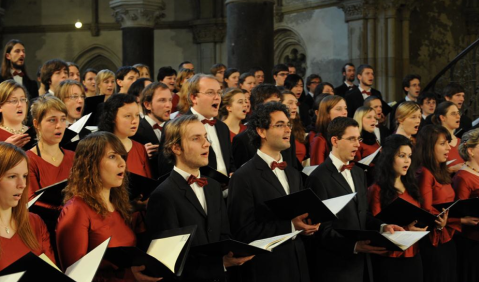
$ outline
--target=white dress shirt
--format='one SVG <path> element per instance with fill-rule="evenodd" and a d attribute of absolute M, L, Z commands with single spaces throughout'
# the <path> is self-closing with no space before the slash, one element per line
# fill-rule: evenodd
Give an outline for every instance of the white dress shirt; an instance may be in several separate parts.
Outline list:
<path fill-rule="evenodd" d="M 366 95 L 368 94 L 362 93 L 364 91 L 371 92 L 372 88 L 367 89 L 363 89 L 359 86 L 358 85 L 359 91 L 360 91 L 362 95 L 364 100 L 371 96 Z"/>
<path fill-rule="evenodd" d="M 215 152 L 216 158 L 217 167 L 216 170 L 224 174 L 224 175 L 228 175 L 228 172 L 227 172 L 225 163 L 223 158 L 220 144 L 215 127 L 208 124 L 204 124 L 207 133 L 208 139 L 214 152 Z M 200 114 L 195 110 L 192 108 L 190 108 L 193 114 L 197 115 L 199 120 L 201 121 L 206 118 Z M 211 119 L 206 119 L 208 120 L 212 120 L 215 118 L 209 118 Z"/>
<path fill-rule="evenodd" d="M 20 83 L 18 84 L 23 85 L 23 77 L 18 75 L 13 76 L 13 73 L 16 71 L 12 69 L 11 68 L 11 73 L 13 78 L 15 82 Z"/>
<path fill-rule="evenodd" d="M 207 212 L 207 208 L 204 190 L 202 186 L 201 188 L 196 182 L 190 185 L 190 186 L 197 197 L 199 201 L 205 212 L 206 214 Z M 191 174 L 182 170 L 175 166 L 174 166 L 173 170 L 180 174 L 187 182 L 188 180 L 188 179 L 191 175 Z M 196 176 L 199 178 L 200 176 L 201 175 Z"/>
<path fill-rule="evenodd" d="M 348 165 L 349 163 L 350 162 L 344 163 L 339 159 L 331 153 L 329 155 L 330 159 L 331 159 L 333 164 L 341 175 L 343 176 L 349 185 L 353 193 L 354 192 L 356 191 L 354 183 L 351 172 L 349 169 L 346 169 L 341 172 L 341 167 L 344 165 Z"/>
<path fill-rule="evenodd" d="M 274 168 L 276 169 L 272 170 L 275 175 L 276 175 L 287 195 L 291 194 L 290 193 L 290 190 L 286 174 L 285 174 L 284 170 L 278 169 L 280 168 Z M 274 159 L 270 156 L 264 153 L 260 150 L 258 148 L 257 153 L 267 164 L 269 168 L 270 166 L 271 168 L 271 164 L 277 160 Z M 280 155 L 280 160 L 277 162 L 283 162 L 283 159 L 281 153 Z"/>

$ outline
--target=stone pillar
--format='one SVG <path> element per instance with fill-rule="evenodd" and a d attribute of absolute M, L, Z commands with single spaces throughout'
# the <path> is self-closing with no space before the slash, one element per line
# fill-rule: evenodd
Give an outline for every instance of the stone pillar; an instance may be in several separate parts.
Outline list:
<path fill-rule="evenodd" d="M 236 68 L 243 72 L 247 71 L 252 67 L 258 66 L 264 69 L 265 73 L 265 81 L 271 83 L 273 82 L 271 71 L 274 63 L 274 0 L 225 0 L 227 18 L 226 47 L 228 51 L 228 59 L 227 66 Z"/>
<path fill-rule="evenodd" d="M 396 97 L 395 93 L 399 91 L 396 87 L 396 66 L 397 68 L 396 59 L 396 42 L 397 44 L 396 35 L 396 9 L 391 8 L 386 11 L 387 35 L 387 45 L 388 43 L 387 52 L 387 87 L 385 95 L 385 99 L 391 101 Z"/>
<path fill-rule="evenodd" d="M 402 64 L 403 68 L 402 77 L 403 77 L 409 73 L 409 66 L 410 54 L 409 56 L 410 51 L 409 44 L 410 44 L 409 40 L 410 18 L 411 9 L 408 7 L 404 7 L 402 10 Z"/>
<path fill-rule="evenodd" d="M 154 28 L 155 22 L 164 16 L 161 12 L 165 7 L 163 0 L 110 0 L 110 6 L 114 11 L 113 15 L 118 23 L 121 24 L 122 34 L 122 41 L 123 57 L 122 61 L 123 65 L 132 65 L 139 63 L 148 65 L 152 74 L 154 73 Z"/>
<path fill-rule="evenodd" d="M 224 40 L 226 33 L 226 24 L 224 18 L 212 18 L 208 19 L 204 19 L 196 20 L 191 22 L 193 29 L 194 42 L 199 45 L 198 48 L 199 60 L 195 69 L 199 72 L 208 73 L 212 65 L 216 63 L 227 63 L 222 61 L 220 48 L 221 44 Z"/>

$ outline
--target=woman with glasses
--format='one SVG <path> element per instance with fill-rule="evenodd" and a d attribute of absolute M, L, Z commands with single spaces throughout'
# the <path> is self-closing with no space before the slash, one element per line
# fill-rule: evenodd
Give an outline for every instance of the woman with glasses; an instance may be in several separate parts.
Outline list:
<path fill-rule="evenodd" d="M 23 86 L 17 83 L 13 80 L 6 80 L 0 84 L 0 141 L 4 141 L 23 148 L 32 138 L 25 132 L 29 129 L 24 123 L 27 115 L 28 99 L 27 100 L 26 90 Z"/>
<path fill-rule="evenodd" d="M 401 103 L 398 107 L 396 111 L 395 119 L 397 127 L 396 133 L 404 136 L 412 140 L 413 144 L 415 144 L 415 139 L 413 135 L 417 135 L 422 116 L 420 107 L 416 102 L 408 101 L 405 102 Z"/>
<path fill-rule="evenodd" d="M 55 96 L 59 98 L 65 105 L 67 109 L 67 126 L 71 125 L 77 120 L 81 118 L 85 100 L 86 97 L 84 89 L 80 83 L 74 80 L 69 79 L 61 82 L 57 87 L 55 91 Z"/>
<path fill-rule="evenodd" d="M 435 124 L 441 125 L 446 128 L 449 132 L 451 136 L 451 141 L 449 144 L 451 148 L 448 157 L 447 161 L 454 161 L 448 165 L 448 167 L 450 172 L 455 172 L 461 168 L 464 162 L 464 161 L 459 153 L 458 148 L 462 140 L 454 135 L 454 131 L 459 128 L 460 124 L 461 113 L 456 105 L 452 102 L 448 101 L 444 101 L 437 106 L 435 111 L 430 120 Z"/>

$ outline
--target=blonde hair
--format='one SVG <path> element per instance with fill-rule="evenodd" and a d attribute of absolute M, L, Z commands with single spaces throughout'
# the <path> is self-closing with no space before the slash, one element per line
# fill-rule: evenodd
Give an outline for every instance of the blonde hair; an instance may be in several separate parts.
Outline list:
<path fill-rule="evenodd" d="M 40 96 L 35 100 L 31 107 L 31 113 L 33 121 L 36 121 L 37 125 L 35 128 L 37 135 L 39 135 L 38 126 L 41 122 L 49 110 L 56 110 L 63 113 L 67 116 L 68 114 L 67 109 L 64 103 L 58 98 L 50 94 L 45 94 L 47 95 Z"/>
<path fill-rule="evenodd" d="M 28 93 L 25 87 L 11 79 L 7 80 L 6 80 L 1 83 L 0 84 L 0 105 L 4 105 L 14 90 L 21 88 L 25 94 L 25 98 L 29 99 L 28 98 Z M 0 113 L 0 122 L 3 122 L 3 116 L 1 112 Z M 27 109 L 28 107 L 28 101 L 27 103 Z"/>
<path fill-rule="evenodd" d="M 72 87 L 76 85 L 77 86 L 79 87 L 81 91 L 81 95 L 85 95 L 85 90 L 83 85 L 79 82 L 75 80 L 68 79 L 63 81 L 56 87 L 54 91 L 54 95 L 60 99 L 63 103 L 70 96 Z"/>
<path fill-rule="evenodd" d="M 397 108 L 395 116 L 396 124 L 397 125 L 415 112 L 417 111 L 421 111 L 421 109 L 419 105 L 415 102 L 410 101 L 406 101 L 406 102 L 401 103 Z"/>
<path fill-rule="evenodd" d="M 112 77 L 115 82 L 115 73 L 110 70 L 106 69 L 105 69 L 98 72 L 96 78 L 95 77 L 96 93 L 98 95 L 102 94 L 100 93 L 99 92 L 99 87 L 100 83 L 109 78 Z M 116 86 L 116 81 L 115 83 L 115 88 Z"/>
<path fill-rule="evenodd" d="M 183 114 L 187 112 L 189 110 L 190 106 L 188 99 L 189 80 L 188 80 L 184 82 L 180 90 L 176 95 L 180 96 L 179 97 L 179 100 L 177 105 L 177 109 L 179 113 Z"/>
<path fill-rule="evenodd" d="M 176 156 L 173 151 L 173 146 L 178 145 L 181 147 L 182 141 L 182 137 L 185 133 L 187 125 L 199 120 L 197 115 L 183 115 L 169 122 L 166 126 L 164 130 L 165 136 L 165 141 L 163 149 L 163 153 L 167 160 L 175 164 L 176 162 Z"/>
<path fill-rule="evenodd" d="M 464 161 L 469 161 L 470 159 L 467 149 L 476 147 L 479 143 L 479 128 L 477 129 L 471 130 L 467 132 L 462 136 L 461 143 L 458 148 L 458 151 L 460 155 Z"/>
<path fill-rule="evenodd" d="M 227 118 L 229 114 L 227 107 L 232 105 L 234 101 L 233 102 L 233 97 L 238 94 L 244 94 L 243 90 L 236 88 L 230 88 L 222 97 L 221 108 L 220 106 L 219 112 L 219 116 L 221 120 L 223 120 Z"/>
<path fill-rule="evenodd" d="M 147 70 L 149 75 L 150 75 L 150 77 L 147 77 L 151 79 L 151 74 L 150 70 L 148 66 L 144 64 L 136 64 L 132 66 L 137 69 L 139 72 L 140 74 L 142 70 L 145 69 Z"/>
<path fill-rule="evenodd" d="M 188 79 L 195 75 L 195 74 L 194 70 L 181 68 L 179 71 L 176 80 L 175 87 L 177 91 L 180 91 L 182 87 L 183 81 L 185 78 Z"/>
<path fill-rule="evenodd" d="M 369 113 L 374 110 L 373 108 L 366 106 L 360 106 L 356 111 L 354 115 L 354 121 L 355 119 L 359 126 L 359 131 L 362 132 L 363 128 L 362 122 L 364 117 Z"/>

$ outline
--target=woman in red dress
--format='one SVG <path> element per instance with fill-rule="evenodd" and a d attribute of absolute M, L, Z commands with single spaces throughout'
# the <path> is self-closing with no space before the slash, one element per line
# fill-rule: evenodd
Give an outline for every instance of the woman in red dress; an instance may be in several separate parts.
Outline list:
<path fill-rule="evenodd" d="M 448 101 L 446 101 L 439 104 L 436 108 L 434 113 L 431 118 L 431 121 L 435 124 L 441 125 L 446 128 L 449 132 L 451 136 L 451 141 L 450 143 L 451 149 L 448 156 L 448 161 L 455 160 L 447 166 L 450 172 L 455 172 L 461 168 L 464 161 L 461 157 L 458 151 L 459 144 L 461 143 L 461 139 L 454 135 L 454 131 L 459 128 L 460 124 L 461 113 L 455 103 Z"/>
<path fill-rule="evenodd" d="M 415 144 L 415 140 L 413 135 L 417 135 L 422 116 L 420 107 L 416 102 L 408 101 L 402 103 L 397 107 L 395 119 L 397 127 L 396 133 L 407 137 L 412 140 L 413 144 Z"/>
<path fill-rule="evenodd" d="M 479 197 L 479 129 L 475 129 L 467 132 L 462 136 L 462 141 L 459 147 L 459 155 L 466 161 L 459 171 L 455 174 L 452 184 L 456 193 L 456 199 L 466 199 Z M 467 217 L 461 220 L 462 226 L 462 232 L 455 235 L 455 239 L 458 253 L 458 281 L 468 281 L 475 282 L 479 281 L 479 255 L 479 226 L 478 228 L 479 218 L 471 217 Z"/>
<path fill-rule="evenodd" d="M 0 271 L 26 254 L 32 252 L 37 255 L 44 253 L 55 263 L 55 258 L 50 243 L 49 234 L 45 225 L 39 216 L 28 212 L 27 206 L 28 198 L 29 178 L 28 159 L 25 153 L 19 148 L 11 144 L 0 142 L 0 185 Z M 26 275 L 29 275 L 28 270 Z"/>
<path fill-rule="evenodd" d="M 111 236 L 109 247 L 130 246 L 135 246 L 136 242 L 135 236 L 130 226 L 131 218 L 127 187 L 126 174 L 127 165 L 125 161 L 127 153 L 120 140 L 113 134 L 106 132 L 96 132 L 87 136 L 78 144 L 77 153 L 67 187 L 65 189 L 65 204 L 58 220 L 57 231 L 57 244 L 61 266 L 64 270 Z M 93 281 L 155 281 L 160 280 L 145 276 L 139 272 L 145 270 L 143 266 L 131 268 L 127 270 L 119 269 L 107 261 L 103 261 Z"/>
<path fill-rule="evenodd" d="M 32 138 L 25 132 L 29 129 L 24 123 L 28 112 L 27 108 L 28 106 L 27 92 L 25 88 L 12 79 L 3 81 L 0 85 L 0 140 L 21 147 L 25 146 Z"/>
<path fill-rule="evenodd" d="M 418 134 L 416 147 L 417 159 L 419 164 L 418 177 L 420 190 L 423 200 L 421 207 L 430 213 L 438 215 L 441 211 L 437 210 L 433 205 L 446 203 L 454 201 L 455 197 L 454 191 L 451 185 L 451 178 L 448 172 L 446 163 L 450 148 L 449 142 L 451 138 L 449 131 L 445 128 L 439 125 L 426 125 Z M 457 281 L 456 264 L 456 246 L 452 239 L 455 232 L 460 230 L 460 219 L 454 218 L 448 218 L 448 211 L 444 211 L 442 215 L 437 218 L 435 226 L 430 226 L 429 240 L 422 240 L 421 251 L 424 273 L 424 281 L 427 282 L 453 282 Z"/>
<path fill-rule="evenodd" d="M 68 126 L 72 124 L 82 117 L 83 110 L 86 96 L 85 91 L 81 84 L 77 81 L 68 79 L 61 82 L 54 91 L 56 97 L 57 97 L 65 104 L 67 111 L 67 124 Z"/>
<path fill-rule="evenodd" d="M 247 129 L 246 126 L 240 122 L 246 118 L 247 108 L 246 97 L 242 90 L 238 89 L 229 89 L 222 97 L 222 104 L 219 110 L 220 119 L 228 126 L 230 133 L 230 140 L 232 143 L 233 137 Z"/>
<path fill-rule="evenodd" d="M 290 114 L 290 118 L 289 120 L 291 124 L 292 128 L 291 129 L 295 139 L 296 155 L 297 159 L 302 164 L 308 154 L 305 143 L 306 141 L 305 131 L 298 113 L 298 100 L 293 92 L 289 90 L 282 91 L 283 99 L 282 103 L 287 106 Z"/>
<path fill-rule="evenodd" d="M 334 118 L 339 117 L 347 117 L 347 107 L 344 98 L 338 96 L 332 95 L 324 98 L 321 102 L 319 106 L 316 123 L 316 136 L 312 140 L 310 144 L 311 165 L 318 165 L 324 162 L 325 159 L 329 156 L 330 150 L 328 144 L 326 140 L 327 136 L 327 126 Z"/>
<path fill-rule="evenodd" d="M 370 207 L 374 217 L 378 214 L 398 197 L 403 199 L 420 208 L 421 198 L 414 171 L 411 167 L 411 162 L 413 145 L 409 139 L 401 135 L 396 134 L 386 138 L 378 161 L 378 165 L 376 169 L 376 183 L 370 187 Z M 374 281 L 394 281 L 423 282 L 423 274 L 422 263 L 418 243 L 416 243 L 404 252 L 389 252 L 382 256 L 376 255 L 372 255 Z M 416 222 L 412 222 L 403 228 L 408 231 L 425 231 L 428 227 L 422 228 L 415 227 Z"/>
<path fill-rule="evenodd" d="M 139 114 L 138 105 L 134 96 L 133 95 L 121 95 L 112 95 L 104 104 L 104 108 L 98 125 L 99 131 L 107 131 L 116 135 L 121 141 L 128 153 L 127 163 L 128 171 L 146 177 L 151 178 L 151 173 L 148 160 L 148 156 L 146 150 L 142 144 L 129 138 L 136 133 L 139 123 Z"/>

